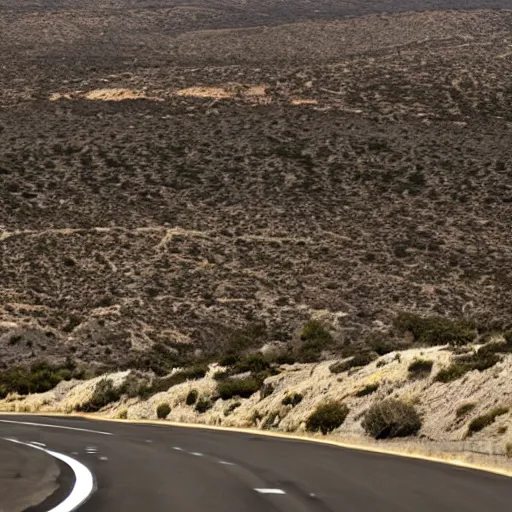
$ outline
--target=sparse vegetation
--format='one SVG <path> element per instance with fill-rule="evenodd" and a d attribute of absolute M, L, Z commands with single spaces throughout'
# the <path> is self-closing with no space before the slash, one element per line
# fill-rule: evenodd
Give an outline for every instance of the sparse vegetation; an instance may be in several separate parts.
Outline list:
<path fill-rule="evenodd" d="M 464 345 L 474 341 L 477 335 L 476 329 L 468 322 L 460 320 L 456 321 L 443 317 L 424 317 L 410 313 L 401 313 L 394 320 L 394 328 L 401 333 L 410 333 L 414 342 L 429 345 L 442 345 L 447 344 L 456 345 Z"/>
<path fill-rule="evenodd" d="M 122 388 L 118 387 L 115 387 L 113 381 L 107 378 L 100 379 L 95 387 L 93 394 L 89 400 L 76 407 L 76 410 L 80 412 L 88 412 L 90 413 L 99 411 L 106 406 L 119 400 L 122 394 Z"/>
<path fill-rule="evenodd" d="M 344 372 L 354 368 L 364 367 L 374 361 L 377 357 L 374 353 L 365 351 L 357 354 L 345 361 L 341 361 L 333 364 L 329 367 L 330 371 L 335 374 Z"/>
<path fill-rule="evenodd" d="M 427 377 L 431 373 L 433 365 L 433 361 L 431 360 L 419 359 L 415 359 L 408 367 L 408 373 L 411 378 L 422 378 Z"/>
<path fill-rule="evenodd" d="M 221 381 L 218 382 L 217 389 L 219 395 L 224 401 L 234 397 L 248 398 L 261 389 L 261 382 L 253 377 L 248 377 L 242 379 L 232 378 Z"/>
<path fill-rule="evenodd" d="M 472 411 L 475 409 L 477 403 L 469 402 L 459 406 L 456 410 L 456 417 L 458 418 L 462 418 L 466 416 Z"/>
<path fill-rule="evenodd" d="M 162 403 L 157 406 L 156 414 L 157 412 L 157 418 L 160 419 L 166 419 L 170 413 L 171 412 L 171 408 L 169 404 L 167 403 Z"/>
<path fill-rule="evenodd" d="M 496 365 L 501 359 L 497 354 L 479 351 L 472 354 L 459 357 L 447 367 L 440 370 L 434 378 L 436 382 L 446 383 L 451 382 L 460 378 L 467 373 L 475 370 L 480 371 L 484 371 Z"/>
<path fill-rule="evenodd" d="M 508 413 L 509 409 L 505 407 L 497 407 L 485 414 L 475 418 L 469 424 L 466 436 L 469 437 L 485 428 L 495 422 L 496 418 L 503 415 Z"/>
<path fill-rule="evenodd" d="M 506 444 L 505 453 L 508 458 L 512 458 L 512 443 L 508 443 Z"/>
<path fill-rule="evenodd" d="M 290 405 L 293 407 L 297 406 L 303 399 L 303 395 L 299 393 L 290 393 L 292 394 L 288 394 L 283 398 L 282 403 L 284 405 Z"/>
<path fill-rule="evenodd" d="M 44 361 L 38 361 L 28 367 L 20 366 L 14 367 L 0 372 L 0 398 L 4 398 L 9 393 L 16 393 L 23 395 L 46 392 L 52 389 L 60 382 L 64 380 L 77 379 L 83 379 L 87 376 L 85 371 L 77 368 L 72 362 L 64 366 L 56 366 Z"/>
<path fill-rule="evenodd" d="M 128 410 L 126 409 L 122 409 L 118 412 L 117 417 L 119 419 L 127 419 L 128 417 Z"/>
<path fill-rule="evenodd" d="M 301 344 L 298 351 L 297 358 L 300 362 L 307 363 L 319 361 L 322 351 L 331 347 L 334 341 L 332 335 L 322 323 L 316 320 L 311 320 L 305 324 L 300 335 Z"/>
<path fill-rule="evenodd" d="M 363 397 L 372 394 L 376 391 L 377 391 L 379 387 L 379 383 L 374 383 L 372 384 L 368 384 L 358 391 L 355 394 L 356 397 Z"/>
<path fill-rule="evenodd" d="M 193 389 L 189 391 L 186 397 L 186 405 L 190 406 L 195 404 L 197 400 L 198 396 L 198 391 L 194 389 Z"/>
<path fill-rule="evenodd" d="M 195 411 L 201 414 L 206 412 L 213 407 L 213 403 L 212 403 L 211 399 L 210 399 L 206 397 L 201 397 L 197 402 L 195 406 Z"/>
<path fill-rule="evenodd" d="M 348 407 L 343 403 L 332 401 L 331 401 L 318 405 L 314 412 L 309 416 L 306 422 L 306 429 L 311 432 L 320 432 L 325 435 L 340 427 L 343 423 L 348 415 L 349 411 Z"/>
<path fill-rule="evenodd" d="M 372 437 L 376 439 L 384 439 L 400 437 L 405 437 L 415 435 L 420 429 L 422 424 L 421 419 L 413 406 L 398 400 L 390 399 L 385 400 L 372 404 L 366 413 L 363 420 L 362 425 L 365 431 Z"/>

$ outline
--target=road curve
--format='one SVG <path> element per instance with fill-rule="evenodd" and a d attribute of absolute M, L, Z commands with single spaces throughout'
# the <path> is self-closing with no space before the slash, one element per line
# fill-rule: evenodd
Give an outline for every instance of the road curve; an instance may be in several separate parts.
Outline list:
<path fill-rule="evenodd" d="M 19 441 L 44 444 L 49 450 L 69 455 L 89 468 L 94 475 L 97 488 L 88 501 L 79 508 L 81 512 L 144 511 L 215 512 L 259 512 L 266 510 L 285 512 L 371 512 L 427 512 L 482 511 L 509 512 L 512 493 L 512 479 L 506 477 L 449 465 L 353 450 L 302 441 L 227 432 L 164 426 L 94 421 L 78 418 L 0 415 L 0 438 L 14 438 Z"/>

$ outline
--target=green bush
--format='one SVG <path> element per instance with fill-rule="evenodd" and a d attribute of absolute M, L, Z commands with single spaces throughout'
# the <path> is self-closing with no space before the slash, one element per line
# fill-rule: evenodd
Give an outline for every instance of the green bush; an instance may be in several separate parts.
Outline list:
<path fill-rule="evenodd" d="M 210 399 L 209 399 L 205 397 L 201 397 L 197 402 L 195 407 L 195 411 L 199 413 L 204 413 L 213 407 L 213 404 Z"/>
<path fill-rule="evenodd" d="M 480 431 L 495 422 L 496 418 L 509 412 L 509 409 L 504 407 L 499 407 L 492 410 L 485 414 L 474 419 L 470 422 L 466 436 L 469 437 L 475 433 Z"/>
<path fill-rule="evenodd" d="M 224 410 L 224 416 L 229 416 L 234 410 L 242 405 L 241 402 L 236 402 L 232 404 Z"/>
<path fill-rule="evenodd" d="M 468 414 L 476 407 L 476 403 L 466 403 L 459 406 L 456 410 L 456 417 L 459 418 L 465 417 Z"/>
<path fill-rule="evenodd" d="M 302 343 L 298 351 L 297 358 L 300 362 L 306 363 L 315 362 L 319 360 L 322 351 L 332 346 L 334 341 L 332 336 L 325 326 L 320 322 L 316 320 L 311 320 L 305 324 L 301 332 L 300 337 Z"/>
<path fill-rule="evenodd" d="M 345 404 L 338 402 L 331 401 L 318 405 L 314 412 L 309 416 L 306 422 L 306 429 L 311 432 L 316 432 L 320 431 L 324 435 L 334 430 L 342 425 L 346 418 L 349 412 L 348 408 Z"/>
<path fill-rule="evenodd" d="M 492 367 L 501 361 L 501 357 L 496 354 L 480 350 L 476 353 L 460 357 L 448 367 L 440 370 L 434 379 L 437 382 L 447 383 L 458 379 L 467 373 L 476 370 L 481 372 Z"/>
<path fill-rule="evenodd" d="M 60 382 L 64 380 L 77 379 L 83 379 L 87 377 L 84 371 L 76 368 L 72 361 L 63 366 L 52 365 L 45 361 L 39 361 L 34 363 L 29 367 L 17 366 L 0 372 L 0 398 L 4 398 L 9 393 L 17 393 L 21 395 L 25 395 L 33 393 L 42 393 L 51 390 Z"/>
<path fill-rule="evenodd" d="M 407 332 L 411 334 L 414 342 L 430 345 L 442 345 L 446 344 L 457 345 L 464 345 L 476 340 L 477 332 L 469 322 L 463 321 L 454 321 L 444 317 L 422 317 L 418 315 L 409 313 L 401 313 L 395 319 L 393 323 L 394 328 L 402 334 Z"/>
<path fill-rule="evenodd" d="M 240 379 L 232 378 L 217 382 L 217 389 L 219 396 L 224 400 L 232 398 L 236 396 L 243 398 L 248 398 L 258 391 L 261 387 L 261 381 L 253 377 L 246 377 L 248 378 Z"/>
<path fill-rule="evenodd" d="M 374 361 L 378 357 L 373 353 L 364 351 L 355 355 L 350 359 L 346 361 L 338 362 L 332 364 L 329 368 L 330 371 L 335 374 L 341 373 L 349 370 L 353 368 L 358 368 L 363 367 L 369 364 Z"/>
<path fill-rule="evenodd" d="M 82 412 L 96 412 L 111 403 L 118 401 L 122 394 L 122 388 L 118 388 L 114 387 L 113 380 L 104 378 L 99 381 L 96 385 L 93 394 L 89 400 L 76 407 L 76 410 Z"/>
<path fill-rule="evenodd" d="M 373 384 L 369 384 L 357 392 L 355 394 L 356 397 L 363 397 L 371 394 L 378 390 L 379 386 L 378 382 Z"/>
<path fill-rule="evenodd" d="M 293 407 L 297 406 L 303 399 L 303 395 L 299 393 L 292 393 L 285 396 L 282 401 L 282 404 L 286 406 L 286 405 L 290 405 Z"/>
<path fill-rule="evenodd" d="M 246 358 L 245 358 L 237 363 L 234 367 L 234 371 L 237 373 L 243 373 L 247 372 L 256 373 L 261 373 L 270 368 L 270 364 L 261 353 L 249 354 Z"/>
<path fill-rule="evenodd" d="M 198 396 L 198 391 L 194 389 L 193 389 L 189 391 L 186 397 L 186 405 L 190 406 L 195 404 L 197 400 Z"/>
<path fill-rule="evenodd" d="M 512 331 L 508 331 L 503 334 L 504 340 L 505 338 L 505 343 L 510 346 L 512 345 Z"/>
<path fill-rule="evenodd" d="M 408 367 L 409 376 L 413 378 L 417 378 L 429 376 L 431 372 L 433 367 L 433 360 L 417 359 L 410 363 Z"/>
<path fill-rule="evenodd" d="M 189 380 L 197 380 L 203 378 L 206 374 L 208 370 L 208 365 L 196 365 L 185 369 L 184 369 L 169 376 L 155 378 L 147 391 L 148 396 L 151 396 L 157 393 L 165 391 L 176 385 L 186 382 Z"/>
<path fill-rule="evenodd" d="M 371 436 L 376 439 L 382 439 L 411 436 L 416 434 L 421 429 L 421 419 L 413 406 L 398 400 L 390 399 L 373 404 L 367 411 L 363 420 L 362 425 L 365 431 Z"/>
<path fill-rule="evenodd" d="M 167 403 L 162 403 L 157 406 L 156 414 L 157 412 L 157 418 L 160 419 L 166 419 L 170 413 L 171 412 L 171 408 L 169 404 Z"/>

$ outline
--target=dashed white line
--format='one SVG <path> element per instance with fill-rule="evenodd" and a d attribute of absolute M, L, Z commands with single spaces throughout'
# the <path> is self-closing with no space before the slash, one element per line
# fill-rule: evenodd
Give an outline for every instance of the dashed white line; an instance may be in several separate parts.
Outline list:
<path fill-rule="evenodd" d="M 204 455 L 202 453 L 198 452 L 192 452 L 189 454 L 194 456 L 201 457 Z"/>
<path fill-rule="evenodd" d="M 67 464 L 73 470 L 75 477 L 75 483 L 71 492 L 62 502 L 47 512 L 70 512 L 75 510 L 89 498 L 95 488 L 93 475 L 88 468 L 76 460 L 66 455 L 56 452 L 28 443 L 24 443 L 11 438 L 5 438 L 5 440 L 28 446 L 34 449 L 43 451 Z"/>
<path fill-rule="evenodd" d="M 234 463 L 222 460 L 218 461 L 220 464 L 225 465 L 233 466 L 235 465 Z"/>
<path fill-rule="evenodd" d="M 44 447 L 47 445 L 44 443 L 33 441 L 29 443 L 36 446 Z"/>
<path fill-rule="evenodd" d="M 32 422 L 26 422 L 10 420 L 5 420 L 1 419 L 0 423 L 5 423 L 22 425 L 42 427 L 47 427 L 61 429 L 72 430 L 77 431 L 88 432 L 103 435 L 113 435 L 112 433 L 82 428 L 71 427 L 51 424 L 38 423 Z"/>
<path fill-rule="evenodd" d="M 105 456 L 101 456 L 100 455 L 99 460 L 103 461 L 107 461 L 108 459 L 109 458 Z"/>
<path fill-rule="evenodd" d="M 177 451 L 182 451 L 184 450 L 180 447 L 174 446 L 173 449 Z"/>
<path fill-rule="evenodd" d="M 259 493 L 262 494 L 269 494 L 282 495 L 287 494 L 282 489 L 268 488 L 255 488 L 254 490 Z"/>

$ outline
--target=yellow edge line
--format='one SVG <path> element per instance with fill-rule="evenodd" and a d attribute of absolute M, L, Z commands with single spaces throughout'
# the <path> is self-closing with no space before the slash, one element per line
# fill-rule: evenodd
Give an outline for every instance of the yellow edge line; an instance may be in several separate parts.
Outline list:
<path fill-rule="evenodd" d="M 353 443 L 340 442 L 328 439 L 322 439 L 306 436 L 300 436 L 291 434 L 274 432 L 263 431 L 254 429 L 233 427 L 226 427 L 200 424 L 196 424 L 150 420 L 127 420 L 103 417 L 90 414 L 76 413 L 72 414 L 58 413 L 47 413 L 35 414 L 31 413 L 1 412 L 0 415 L 13 415 L 71 417 L 77 417 L 95 421 L 110 422 L 130 424 L 141 424 L 205 430 L 242 433 L 267 437 L 315 443 L 340 447 L 353 450 L 432 462 L 485 472 L 508 477 L 512 477 L 512 470 L 498 468 L 494 468 L 458 460 L 452 460 L 415 453 L 402 452 L 395 450 L 375 447 Z"/>

